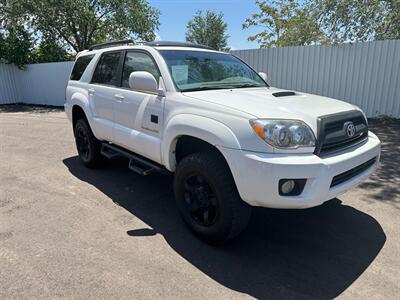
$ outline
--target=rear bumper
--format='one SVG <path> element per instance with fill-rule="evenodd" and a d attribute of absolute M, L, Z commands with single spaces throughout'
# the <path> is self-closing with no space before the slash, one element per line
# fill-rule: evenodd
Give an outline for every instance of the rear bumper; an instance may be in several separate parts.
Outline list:
<path fill-rule="evenodd" d="M 220 147 L 221 151 L 225 157 L 230 167 L 240 195 L 244 201 L 251 205 L 275 208 L 306 208 L 316 206 L 345 192 L 367 178 L 377 167 L 380 154 L 380 141 L 373 133 L 369 132 L 368 139 L 363 143 L 352 148 L 322 158 L 312 154 L 296 154 L 292 155 L 282 154 L 271 154 L 251 152 Z M 304 189 L 299 196 L 283 196 L 279 194 L 278 185 L 280 179 L 307 179 Z M 374 158 L 378 158 L 374 164 L 360 173 L 331 188 L 332 181 L 335 176 L 350 170 Z"/>

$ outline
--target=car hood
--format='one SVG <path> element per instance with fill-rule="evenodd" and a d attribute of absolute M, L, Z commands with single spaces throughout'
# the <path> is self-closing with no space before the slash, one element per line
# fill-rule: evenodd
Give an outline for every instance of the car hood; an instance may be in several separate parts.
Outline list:
<path fill-rule="evenodd" d="M 183 93 L 186 96 L 228 107 L 248 114 L 258 118 L 296 119 L 304 121 L 312 127 L 316 129 L 316 124 L 318 117 L 342 112 L 357 109 L 354 105 L 341 101 L 321 96 L 298 92 L 295 92 L 296 95 L 276 97 L 272 94 L 279 92 L 288 91 L 275 88 L 245 88 L 241 89 L 234 89 L 214 90 L 190 92 Z"/>

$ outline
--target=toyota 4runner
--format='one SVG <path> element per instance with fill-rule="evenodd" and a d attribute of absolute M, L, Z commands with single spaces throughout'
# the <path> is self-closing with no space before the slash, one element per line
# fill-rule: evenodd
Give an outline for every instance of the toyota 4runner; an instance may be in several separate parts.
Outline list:
<path fill-rule="evenodd" d="M 65 112 L 72 123 L 79 157 L 85 166 L 92 168 L 97 167 L 103 159 L 121 155 L 129 157 L 129 168 L 143 176 L 153 172 L 174 173 L 173 187 L 178 208 L 184 220 L 195 234 L 207 242 L 220 243 L 237 236 L 247 226 L 252 206 L 289 209 L 298 209 L 316 206 L 345 192 L 369 176 L 377 166 L 380 154 L 380 141 L 368 128 L 366 116 L 359 108 L 351 104 L 325 97 L 273 88 L 266 83 L 266 73 L 257 73 L 248 65 L 233 55 L 212 50 L 200 45 L 184 43 L 158 42 L 135 44 L 132 40 L 95 46 L 78 54 L 66 90 Z"/>

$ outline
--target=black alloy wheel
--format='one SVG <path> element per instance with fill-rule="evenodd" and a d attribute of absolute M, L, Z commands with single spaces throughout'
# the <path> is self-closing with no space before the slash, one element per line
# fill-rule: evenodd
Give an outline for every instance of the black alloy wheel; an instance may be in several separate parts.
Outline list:
<path fill-rule="evenodd" d="M 235 237 L 246 228 L 251 214 L 251 207 L 241 199 L 229 168 L 223 156 L 215 150 L 208 152 L 201 152 L 190 154 L 183 158 L 178 164 L 174 177 L 174 192 L 177 205 L 183 219 L 190 229 L 195 234 L 207 243 L 216 244 L 221 244 Z"/>
<path fill-rule="evenodd" d="M 85 161 L 89 161 L 90 157 L 90 153 L 91 149 L 90 148 L 90 144 L 89 139 L 85 131 L 82 127 L 78 127 L 80 128 L 77 128 L 76 137 L 76 143 L 79 156 Z"/>
<path fill-rule="evenodd" d="M 195 174 L 190 176 L 185 180 L 184 189 L 184 202 L 193 220 L 202 226 L 208 227 L 214 224 L 216 220 L 218 212 L 217 205 L 217 201 L 215 192 L 205 179 L 201 174 Z"/>
<path fill-rule="evenodd" d="M 80 158 L 84 165 L 90 168 L 95 168 L 101 165 L 104 159 L 101 153 L 101 141 L 97 140 L 92 131 L 88 123 L 85 119 L 79 119 L 75 125 L 74 132 L 76 143 L 77 150 Z"/>

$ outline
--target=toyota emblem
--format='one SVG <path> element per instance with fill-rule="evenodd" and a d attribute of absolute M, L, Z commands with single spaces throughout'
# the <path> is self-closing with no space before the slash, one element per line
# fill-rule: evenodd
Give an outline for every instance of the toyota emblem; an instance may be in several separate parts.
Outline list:
<path fill-rule="evenodd" d="M 344 129 L 348 137 L 353 137 L 355 135 L 356 129 L 353 123 L 354 122 L 348 121 L 350 122 L 345 122 L 344 125 Z"/>

